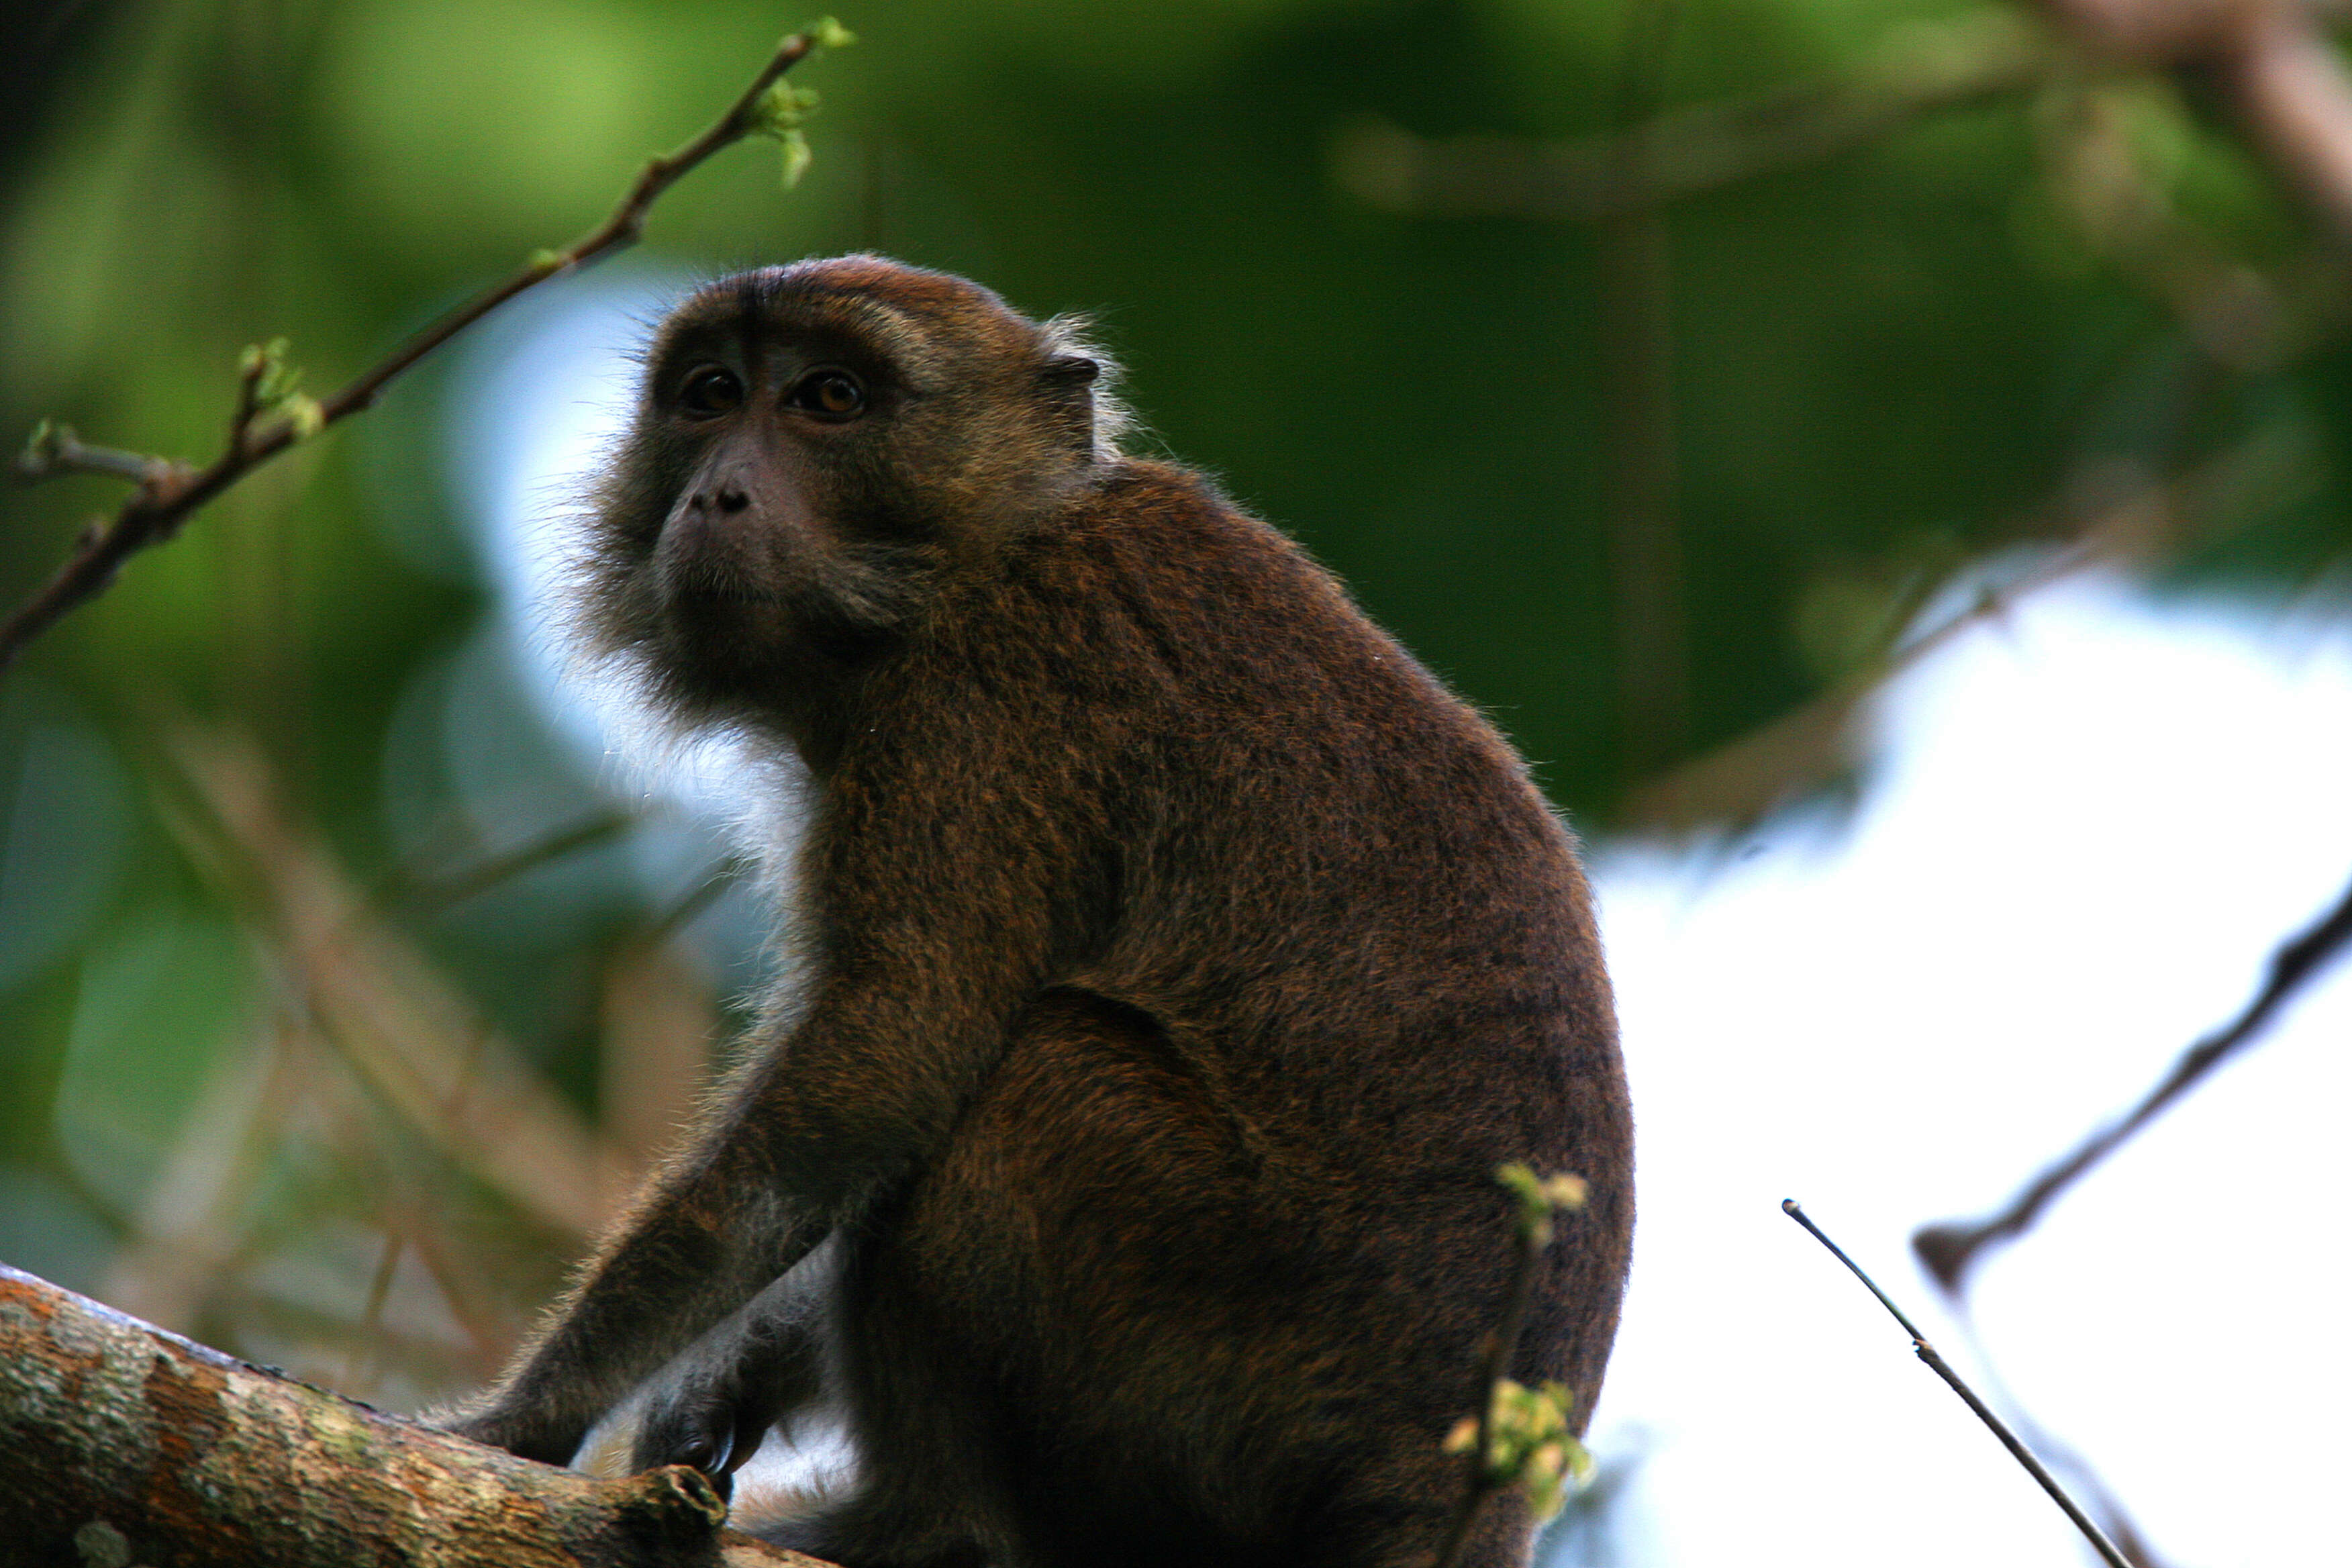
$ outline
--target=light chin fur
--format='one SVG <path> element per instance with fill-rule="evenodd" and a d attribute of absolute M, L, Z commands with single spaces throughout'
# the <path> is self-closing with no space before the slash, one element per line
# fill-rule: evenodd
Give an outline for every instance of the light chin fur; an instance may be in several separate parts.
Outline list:
<path fill-rule="evenodd" d="M 775 935 L 768 955 L 774 980 L 761 1009 L 770 1018 L 787 1015 L 803 970 L 793 888 L 798 850 L 805 834 L 814 785 L 806 763 L 784 736 L 728 707 L 688 702 L 660 671 L 654 625 L 628 626 L 591 606 L 607 602 L 609 565 L 585 544 L 573 552 L 552 604 L 542 606 L 541 625 L 551 626 L 568 681 L 604 694 L 596 709 L 605 741 L 606 787 L 633 803 L 657 796 L 691 801 L 696 815 L 717 825 L 736 854 L 752 868 L 747 880 L 767 909 Z M 686 777 L 706 787 L 679 787 Z"/>

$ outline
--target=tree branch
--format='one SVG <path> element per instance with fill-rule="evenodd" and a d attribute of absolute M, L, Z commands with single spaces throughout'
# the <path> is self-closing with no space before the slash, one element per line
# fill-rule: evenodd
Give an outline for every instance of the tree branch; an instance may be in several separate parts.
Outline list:
<path fill-rule="evenodd" d="M 238 396 L 228 439 L 220 454 L 202 469 L 173 460 L 84 447 L 67 430 L 48 426 L 38 431 L 18 464 L 18 472 L 30 479 L 60 471 L 105 472 L 136 480 L 139 488 L 110 517 L 92 524 L 57 574 L 0 625 L 0 670 L 63 616 L 104 591 L 131 555 L 173 538 L 194 513 L 256 468 L 325 427 L 373 406 L 389 384 L 433 352 L 515 297 L 551 279 L 583 268 L 637 242 L 650 207 L 677 181 L 718 152 L 751 135 L 778 129 L 765 101 L 781 77 L 818 47 L 847 37 L 829 20 L 786 37 L 730 109 L 676 153 L 651 160 L 605 222 L 562 251 L 541 252 L 513 274 L 435 321 L 323 402 L 289 396 L 276 407 L 258 390 L 276 367 L 272 352 L 250 350 L 240 370 Z"/>
<path fill-rule="evenodd" d="M 727 1510 L 705 1477 L 680 1466 L 614 1481 L 537 1464 L 373 1409 L 209 1350 L 0 1264 L 0 1536 L 14 1561 L 114 1565 L 167 1562 L 178 1568 L 346 1568 L 353 1563 L 429 1562 L 449 1568 L 821 1568 L 818 1561 L 721 1529 Z"/>
<path fill-rule="evenodd" d="M 2233 1021 L 2184 1052 L 2168 1074 L 2125 1118 L 2094 1133 L 2072 1152 L 2044 1171 L 1996 1215 L 1972 1224 L 1951 1223 L 1922 1228 L 1912 1239 L 1915 1254 L 1948 1293 L 1958 1294 L 1968 1272 L 1984 1248 L 2026 1232 L 2054 1199 L 2253 1038 L 2293 994 L 2352 944 L 2352 886 L 2336 904 L 2326 916 L 2279 948 L 2271 959 L 2266 984 Z"/>
<path fill-rule="evenodd" d="M 2283 454 L 2293 462 L 2292 451 L 2266 432 L 2259 431 L 2236 445 L 2178 473 L 2160 477 L 2105 473 L 2094 463 L 2079 464 L 2054 494 L 2002 523 L 1996 535 L 2015 541 L 2056 540 L 2054 551 L 2014 576 L 1985 584 L 1931 625 L 1919 626 L 1913 607 L 1890 619 L 1894 637 L 1842 679 L 1797 707 L 1637 787 L 1621 811 L 1621 823 L 1630 829 L 1681 835 L 1720 822 L 1745 829 L 1787 802 L 1832 779 L 1853 762 L 1852 725 L 1885 685 L 1979 624 L 2000 619 L 2042 589 L 2094 569 L 2137 568 L 2168 551 L 2209 537 L 2228 519 L 2248 514 L 2247 500 L 2280 483 Z M 1944 585 L 1938 583 L 1921 597 L 1932 600 Z"/>

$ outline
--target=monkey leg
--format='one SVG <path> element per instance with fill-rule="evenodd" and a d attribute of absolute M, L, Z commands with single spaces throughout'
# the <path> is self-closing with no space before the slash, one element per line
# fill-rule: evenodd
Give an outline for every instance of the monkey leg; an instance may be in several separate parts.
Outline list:
<path fill-rule="evenodd" d="M 1451 1198 L 1427 1208 L 1363 1170 L 1331 1163 L 1314 1135 L 1287 1133 L 1145 1014 L 1105 998 L 1057 990 L 1034 1003 L 945 1153 L 900 1201 L 877 1213 L 844 1259 L 844 1390 L 862 1457 L 856 1494 L 774 1538 L 852 1568 L 925 1568 L 964 1563 L 1017 1565 L 1421 1568 L 1433 1559 L 1465 1484 L 1460 1459 L 1441 1453 L 1444 1433 L 1471 1405 L 1476 1344 L 1507 1270 L 1508 1237 L 1483 1167 L 1464 1178 L 1481 1215 L 1468 1252 L 1427 1227 L 1460 1225 Z M 1527 1524 L 1507 1504 L 1483 1518 L 1469 1562 L 1494 1568 L 1525 1561 Z"/>

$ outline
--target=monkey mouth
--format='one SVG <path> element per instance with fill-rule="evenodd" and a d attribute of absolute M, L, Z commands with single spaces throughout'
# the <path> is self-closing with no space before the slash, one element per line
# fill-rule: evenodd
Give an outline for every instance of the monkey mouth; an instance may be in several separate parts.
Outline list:
<path fill-rule="evenodd" d="M 751 580 L 737 564 L 722 560 L 687 558 L 661 562 L 657 581 L 661 599 L 671 605 L 774 605 L 784 596 L 772 585 Z"/>
<path fill-rule="evenodd" d="M 772 606 L 782 604 L 784 596 L 772 591 L 730 585 L 688 584 L 672 586 L 667 595 L 673 603 L 687 602 L 700 605 L 726 605 Z"/>

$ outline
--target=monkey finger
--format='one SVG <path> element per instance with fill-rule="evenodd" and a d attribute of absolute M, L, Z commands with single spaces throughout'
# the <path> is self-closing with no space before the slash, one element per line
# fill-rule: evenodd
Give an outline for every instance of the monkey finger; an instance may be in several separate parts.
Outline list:
<path fill-rule="evenodd" d="M 722 1462 L 729 1475 L 742 1468 L 760 1448 L 772 1422 L 772 1414 L 762 1402 L 746 1401 L 738 1405 L 733 1414 L 733 1426 L 729 1435 L 730 1452 Z"/>
<path fill-rule="evenodd" d="M 700 1471 L 716 1483 L 730 1474 L 735 1466 L 730 1462 L 737 1447 L 735 1430 L 731 1425 L 696 1434 L 673 1447 L 662 1462 L 687 1465 Z"/>

